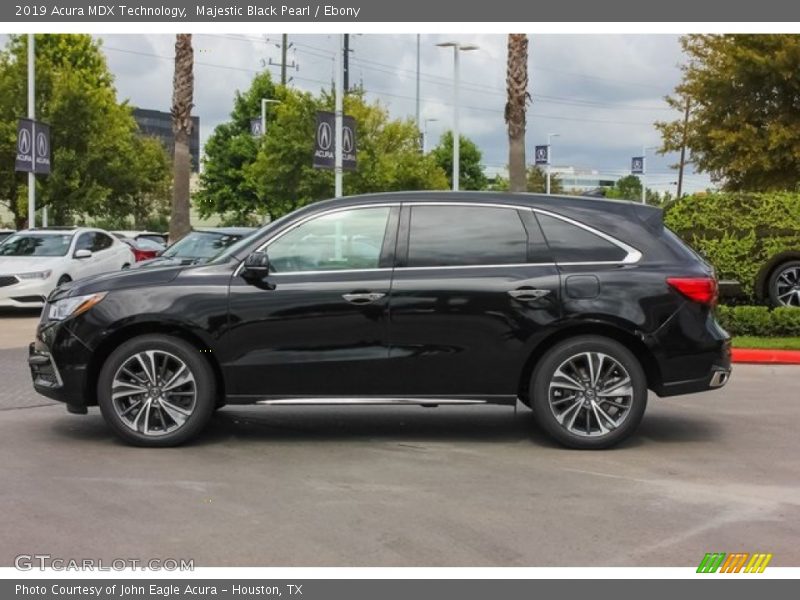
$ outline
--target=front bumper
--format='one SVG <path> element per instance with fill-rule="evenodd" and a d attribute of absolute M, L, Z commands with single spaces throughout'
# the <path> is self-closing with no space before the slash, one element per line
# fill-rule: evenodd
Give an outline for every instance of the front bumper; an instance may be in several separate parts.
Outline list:
<path fill-rule="evenodd" d="M 0 307 L 9 308 L 38 308 L 43 306 L 46 298 L 56 285 L 52 280 L 52 276 L 46 280 L 36 279 L 31 280 L 23 279 L 17 279 L 16 283 L 0 286 Z"/>
<path fill-rule="evenodd" d="M 50 325 L 39 325 L 36 340 L 29 345 L 28 362 L 35 391 L 51 399 L 66 403 L 71 412 L 86 413 L 87 370 L 91 357 L 91 352 L 79 338 L 72 333 L 64 323 L 57 323 Z"/>

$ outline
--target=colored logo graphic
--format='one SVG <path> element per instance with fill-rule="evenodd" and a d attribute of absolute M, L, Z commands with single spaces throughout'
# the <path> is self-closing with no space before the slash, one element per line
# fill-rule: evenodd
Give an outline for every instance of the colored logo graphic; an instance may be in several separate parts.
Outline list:
<path fill-rule="evenodd" d="M 699 565 L 696 572 L 701 573 L 763 573 L 774 555 L 767 553 L 732 553 L 728 554 L 720 552 L 718 553 L 706 553 Z"/>

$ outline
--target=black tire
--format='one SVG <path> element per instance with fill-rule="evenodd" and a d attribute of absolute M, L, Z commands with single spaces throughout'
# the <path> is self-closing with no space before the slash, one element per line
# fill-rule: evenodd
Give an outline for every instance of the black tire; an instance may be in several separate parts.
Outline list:
<path fill-rule="evenodd" d="M 630 350 L 615 340 L 600 336 L 584 335 L 565 340 L 555 345 L 539 362 L 533 372 L 530 385 L 531 405 L 538 423 L 550 436 L 567 447 L 579 449 L 599 449 L 611 447 L 626 439 L 636 430 L 645 412 L 648 391 L 646 377 L 640 363 Z M 581 392 L 565 377 L 554 378 L 559 368 L 585 389 Z M 595 385 L 587 383 L 590 368 L 598 372 Z M 589 352 L 597 359 L 589 366 Z M 608 392 L 627 392 L 618 396 L 610 396 Z M 625 374 L 630 381 L 630 388 L 625 383 Z M 562 389 L 559 385 L 570 386 Z M 606 420 L 607 414 L 613 418 Z M 571 407 L 575 412 L 568 412 Z M 581 434 L 575 433 L 580 428 Z M 551 382 L 554 386 L 551 393 Z"/>
<path fill-rule="evenodd" d="M 63 285 L 72 281 L 72 279 L 67 275 L 63 275 L 58 279 L 57 286 L 59 286 Z"/>
<path fill-rule="evenodd" d="M 767 289 L 770 305 L 774 307 L 789 306 L 800 307 L 800 286 L 800 267 L 800 261 L 795 260 L 783 263 L 774 268 L 768 280 Z M 793 290 L 793 288 L 796 293 L 792 296 L 782 298 L 779 296 Z M 783 276 L 783 280 L 779 281 Z"/>
<path fill-rule="evenodd" d="M 195 347 L 181 339 L 164 335 L 149 334 L 132 338 L 113 351 L 103 365 L 98 380 L 97 394 L 99 407 L 106 422 L 117 435 L 134 445 L 149 447 L 167 447 L 179 445 L 198 435 L 206 425 L 214 410 L 216 401 L 215 381 L 210 366 Z M 182 362 L 192 379 L 191 389 L 194 393 L 193 404 L 183 422 L 179 426 L 177 420 L 172 419 L 176 428 L 168 432 L 167 423 L 170 419 L 168 412 L 162 412 L 160 419 L 163 431 L 158 431 L 158 423 L 150 434 L 131 428 L 120 413 L 124 412 L 112 398 L 112 386 L 122 367 L 138 354 L 146 351 L 154 351 L 166 361 L 173 361 L 176 366 Z M 153 411 L 150 423 L 156 423 L 157 411 L 165 411 L 154 398 L 151 405 Z M 136 394 L 130 402 L 147 402 L 148 394 Z M 139 429 L 138 410 L 133 409 L 129 418 L 136 418 L 135 426 Z M 143 416 L 147 419 L 152 414 L 148 411 Z M 169 370 L 163 377 L 169 378 Z M 169 402 L 177 400 L 173 396 Z M 174 410 L 176 406 L 168 404 Z"/>

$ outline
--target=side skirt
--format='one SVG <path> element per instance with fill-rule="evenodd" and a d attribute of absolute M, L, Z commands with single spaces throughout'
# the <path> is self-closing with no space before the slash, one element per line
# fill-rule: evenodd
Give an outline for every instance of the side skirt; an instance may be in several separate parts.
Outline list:
<path fill-rule="evenodd" d="M 475 405 L 488 404 L 515 405 L 517 397 L 513 395 L 494 395 L 492 396 L 408 396 L 404 397 L 382 396 L 333 396 L 329 397 L 311 396 L 228 396 L 227 403 L 231 405 L 256 404 L 260 405 L 293 406 L 299 405 L 314 406 L 354 405 L 359 406 L 388 405 L 392 406 L 407 405 L 435 406 L 444 405 Z"/>

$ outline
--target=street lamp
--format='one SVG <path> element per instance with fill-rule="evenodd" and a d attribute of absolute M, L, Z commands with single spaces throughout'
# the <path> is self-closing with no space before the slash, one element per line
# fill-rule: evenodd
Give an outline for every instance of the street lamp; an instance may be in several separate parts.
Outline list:
<path fill-rule="evenodd" d="M 423 155 L 426 151 L 426 147 L 428 127 L 428 123 L 434 122 L 438 122 L 440 120 L 437 118 L 426 118 L 423 123 L 422 142 L 422 149 Z"/>
<path fill-rule="evenodd" d="M 261 100 L 261 133 L 262 137 L 266 136 L 266 112 L 267 104 L 279 104 L 282 102 L 279 100 L 263 98 Z"/>
<path fill-rule="evenodd" d="M 658 149 L 658 146 L 653 146 L 649 147 L 643 146 L 642 153 L 642 161 L 641 184 L 642 190 L 641 203 L 646 205 L 646 182 L 645 178 L 646 170 L 646 155 L 648 150 L 653 150 Z"/>
<path fill-rule="evenodd" d="M 551 190 L 551 164 L 552 160 L 551 143 L 551 138 L 556 137 L 560 137 L 560 134 L 556 133 L 547 133 L 547 150 L 546 181 L 546 194 L 550 196 Z"/>
<path fill-rule="evenodd" d="M 459 60 L 459 52 L 475 50 L 479 49 L 478 45 L 468 44 L 462 44 L 458 42 L 453 41 L 437 44 L 438 47 L 453 47 L 454 57 L 454 95 L 453 142 L 453 156 L 452 185 L 453 191 L 459 191 L 460 155 L 459 111 L 459 79 L 460 75 Z"/>

